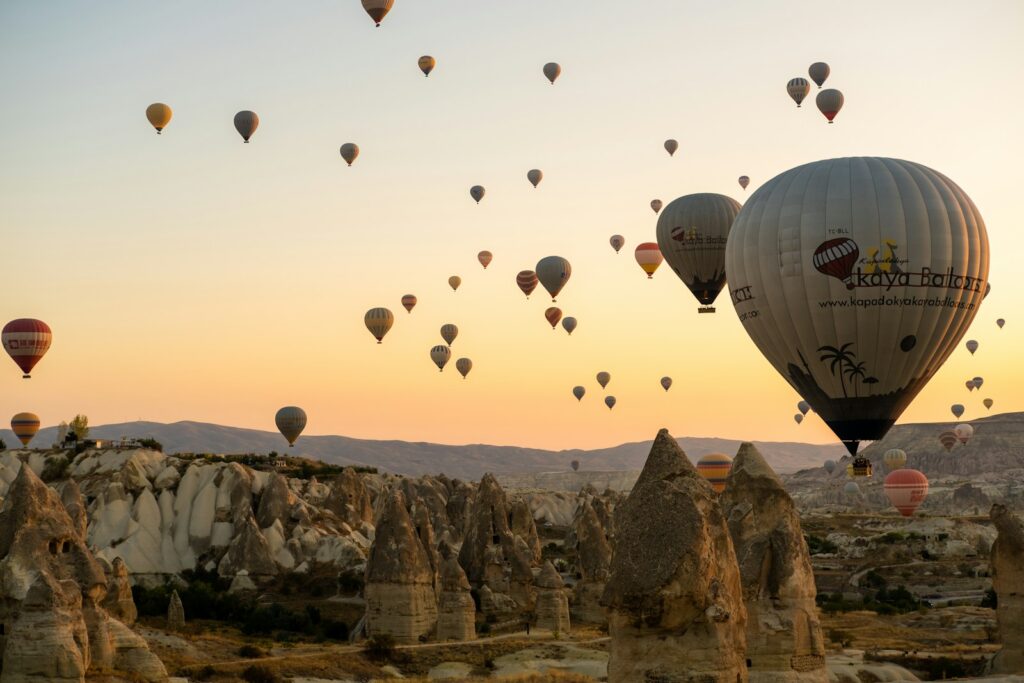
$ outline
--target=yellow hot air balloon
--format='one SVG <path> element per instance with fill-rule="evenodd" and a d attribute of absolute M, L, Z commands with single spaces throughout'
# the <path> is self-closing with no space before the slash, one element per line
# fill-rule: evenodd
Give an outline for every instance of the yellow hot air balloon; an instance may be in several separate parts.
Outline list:
<path fill-rule="evenodd" d="M 437 366 L 441 372 L 451 357 L 451 351 L 449 347 L 444 345 L 436 345 L 430 349 L 430 358 Z"/>
<path fill-rule="evenodd" d="M 905 467 L 907 460 L 907 453 L 901 449 L 897 449 L 893 448 L 886 451 L 883 456 L 883 461 L 889 472 Z"/>
<path fill-rule="evenodd" d="M 173 115 L 172 109 L 168 105 L 161 103 L 153 103 L 146 108 L 146 116 L 151 125 L 156 129 L 157 134 L 161 134 L 163 129 L 169 124 Z"/>
<path fill-rule="evenodd" d="M 720 493 L 724 490 L 731 467 L 732 463 L 732 459 L 728 456 L 724 454 L 713 453 L 704 456 L 698 460 L 697 467 L 698 473 L 708 481 L 716 493 Z"/>
<path fill-rule="evenodd" d="M 543 178 L 543 172 L 539 169 L 530 169 L 527 174 L 528 181 L 536 188 Z"/>
<path fill-rule="evenodd" d="M 364 9 L 374 22 L 377 27 L 379 27 L 384 18 L 393 6 L 395 0 L 362 0 L 362 5 Z"/>
<path fill-rule="evenodd" d="M 462 376 L 464 380 L 466 377 L 471 370 L 473 366 L 472 360 L 465 357 L 463 357 L 456 360 L 456 369 Z"/>
<path fill-rule="evenodd" d="M 360 152 L 358 145 L 350 142 L 342 145 L 340 149 L 340 154 L 350 168 L 358 156 Z"/>
<path fill-rule="evenodd" d="M 462 281 L 460 277 L 452 275 L 454 276 L 449 277 L 448 282 L 449 286 L 454 290 L 452 291 L 457 291 Z"/>
<path fill-rule="evenodd" d="M 378 344 L 382 343 L 382 340 L 391 328 L 394 322 L 394 315 L 389 309 L 382 307 L 378 307 L 368 310 L 364 317 L 364 323 L 367 328 L 376 339 Z"/>
<path fill-rule="evenodd" d="M 550 82 L 553 85 L 555 81 L 559 76 L 561 72 L 561 66 L 557 63 L 551 62 L 544 65 L 543 70 L 544 75 Z"/>
<path fill-rule="evenodd" d="M 425 77 L 429 77 L 429 75 L 436 66 L 436 60 L 432 56 L 424 55 L 419 58 L 418 63 L 419 68 L 423 72 Z"/>
<path fill-rule="evenodd" d="M 810 91 L 810 84 L 805 78 L 797 77 L 788 81 L 786 88 L 789 95 L 796 103 L 798 109 L 802 102 Z"/>
<path fill-rule="evenodd" d="M 244 142 L 248 144 L 252 135 L 254 134 L 259 124 L 259 116 L 254 112 L 246 110 L 237 113 L 234 118 L 234 125 L 239 134 L 242 136 Z"/>
<path fill-rule="evenodd" d="M 440 329 L 440 334 L 442 338 L 449 346 L 453 345 L 454 340 L 457 338 L 459 331 L 456 325 L 450 323 L 443 325 Z"/>
<path fill-rule="evenodd" d="M 38 416 L 29 412 L 22 412 L 13 416 L 11 420 L 11 429 L 22 444 L 27 447 L 40 428 L 40 420 Z"/>
<path fill-rule="evenodd" d="M 307 417 L 305 412 L 301 408 L 294 406 L 288 406 L 280 409 L 275 416 L 275 422 L 278 429 L 288 442 L 291 447 L 301 434 L 307 423 Z"/>
<path fill-rule="evenodd" d="M 664 259 L 657 243 L 649 242 L 645 242 L 637 246 L 635 250 L 635 259 L 640 266 L 647 275 L 648 279 L 651 279 L 654 273 L 659 267 Z"/>

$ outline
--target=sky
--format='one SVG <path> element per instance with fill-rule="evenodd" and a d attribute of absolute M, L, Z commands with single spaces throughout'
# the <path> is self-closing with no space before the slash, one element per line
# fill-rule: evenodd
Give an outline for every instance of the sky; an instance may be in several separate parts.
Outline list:
<path fill-rule="evenodd" d="M 382 439 L 591 448 L 651 438 L 660 426 L 682 435 L 826 443 L 836 439 L 813 413 L 799 426 L 792 420 L 799 397 L 758 352 L 723 294 L 716 315 L 697 315 L 697 302 L 666 265 L 648 281 L 632 257 L 636 243 L 653 240 L 657 220 L 648 203 L 696 192 L 719 192 L 741 201 L 765 181 L 803 162 L 848 155 L 892 156 L 922 163 L 951 177 L 975 200 L 990 232 L 992 289 L 967 336 L 981 342 L 976 356 L 959 349 L 901 418 L 901 422 L 948 420 L 950 403 L 966 403 L 968 419 L 986 414 L 981 399 L 994 398 L 993 412 L 1024 410 L 1019 256 L 1024 248 L 1019 222 L 1021 135 L 1024 3 L 1007 1 L 713 2 L 650 0 L 641 4 L 595 0 L 491 2 L 399 0 L 378 29 L 355 0 L 305 0 L 301 2 L 8 0 L 0 5 L 0 229 L 4 250 L 0 318 L 39 317 L 54 329 L 54 345 L 28 381 L 7 358 L 0 365 L 0 412 L 36 411 L 46 426 L 85 412 L 93 423 L 194 420 L 269 430 L 281 405 L 301 405 L 310 417 L 306 433 Z M 580 322 L 572 337 L 547 325 L 540 290 L 526 301 L 514 277 L 550 253 L 568 257 L 574 272 L 557 305 Z M 828 85 L 844 91 L 846 105 L 830 127 L 809 99 L 797 110 L 784 85 L 819 59 L 832 65 Z M 475 366 L 466 381 L 451 366 L 440 374 L 427 355 L 446 322 L 460 327 L 452 357 L 470 356 Z M 376 305 L 394 310 L 397 323 L 380 346 L 363 327 L 363 313 Z M 233 129 L 232 117 L 243 108 L 258 112 L 261 126 L 247 146 Z M 143 112 L 157 100 L 171 105 L 175 116 L 163 135 L 155 135 Z M 344 142 L 357 142 L 362 152 L 352 169 L 337 154 Z M 540 71 L 549 60 L 562 64 L 562 77 L 551 87 Z M 423 53 L 438 59 L 428 79 L 416 67 Z M 545 172 L 538 190 L 525 180 L 531 167 Z M 411 315 L 399 303 L 405 292 L 420 298 Z M 475 259 L 482 248 L 495 254 L 486 272 Z M 982 391 L 967 393 L 964 380 L 984 376 Z M 615 232 L 628 241 L 619 255 L 607 243 Z M 475 183 L 488 189 L 479 206 L 468 195 Z M 604 369 L 613 375 L 605 393 L 593 379 Z M 666 137 L 680 141 L 672 159 L 661 146 Z M 588 389 L 580 404 L 570 394 L 576 383 Z M 464 281 L 457 293 L 446 282 L 453 273 Z M 658 383 L 664 374 L 676 382 L 667 394 Z M 617 396 L 614 411 L 603 406 L 604 393 Z M 752 179 L 745 193 L 736 182 L 743 173 Z"/>

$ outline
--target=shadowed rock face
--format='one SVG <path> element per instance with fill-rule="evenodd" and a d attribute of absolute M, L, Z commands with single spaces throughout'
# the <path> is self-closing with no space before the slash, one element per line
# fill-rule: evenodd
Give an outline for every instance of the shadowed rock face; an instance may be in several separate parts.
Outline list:
<path fill-rule="evenodd" d="M 617 507 L 615 515 L 616 542 L 613 551 L 610 575 L 601 602 L 609 608 L 610 639 L 609 683 L 656 681 L 667 683 L 742 683 L 747 680 L 745 657 L 746 616 L 739 573 L 727 525 L 710 485 L 700 477 L 668 430 L 659 431 L 639 480 L 626 500 Z"/>
<path fill-rule="evenodd" d="M 228 550 L 222 558 L 218 566 L 218 573 L 225 577 L 233 577 L 240 572 L 245 572 L 250 576 L 264 577 L 276 575 L 278 568 L 266 539 L 257 526 L 251 511 L 240 525 L 241 530 L 230 543 Z"/>
<path fill-rule="evenodd" d="M 592 623 L 603 623 L 605 619 L 604 611 L 600 604 L 600 599 L 609 576 L 612 552 L 606 532 L 594 507 L 594 501 L 600 500 L 589 496 L 583 498 L 574 520 L 570 535 L 575 556 L 575 565 L 577 580 L 573 590 L 574 596 L 572 608 L 573 618 L 579 622 Z"/>
<path fill-rule="evenodd" d="M 373 510 L 369 492 L 358 474 L 352 467 L 346 467 L 333 483 L 331 493 L 325 501 L 324 506 L 353 528 L 359 528 L 363 523 L 373 523 Z"/>
<path fill-rule="evenodd" d="M 750 681 L 754 683 L 825 683 L 828 677 L 821 629 L 816 613 L 816 590 L 812 567 L 796 509 L 778 477 L 751 443 L 743 443 L 735 459 L 719 502 L 727 520 L 740 571 L 747 614 L 747 653 Z"/>
<path fill-rule="evenodd" d="M 434 631 L 437 621 L 437 599 L 434 589 L 434 572 L 427 554 L 416 533 L 406 508 L 405 497 L 396 487 L 386 494 L 374 542 L 370 550 L 366 573 L 367 630 L 370 635 L 389 634 L 399 643 L 414 643 Z"/>
<path fill-rule="evenodd" d="M 567 634 L 570 630 L 570 619 L 568 601 L 564 591 L 564 582 L 550 561 L 546 561 L 543 566 L 536 582 L 537 588 L 536 613 L 537 628 L 550 630 L 562 634 Z"/>
<path fill-rule="evenodd" d="M 509 524 L 509 509 L 506 494 L 492 475 L 488 474 L 483 477 L 475 496 L 469 516 L 464 541 L 459 554 L 459 561 L 472 585 L 478 585 L 485 580 L 486 569 L 488 564 L 488 548 L 493 545 L 501 548 L 504 555 L 510 556 L 514 554 L 514 539 Z"/>
<path fill-rule="evenodd" d="M 993 660 L 993 672 L 1008 674 L 1024 674 L 1024 523 L 1020 517 L 1011 513 L 1004 505 L 993 505 L 990 516 L 998 532 L 998 536 L 992 548 L 991 563 L 993 571 L 993 587 L 998 597 L 997 620 L 1003 648 Z"/>
<path fill-rule="evenodd" d="M 441 588 L 439 598 L 437 636 L 437 640 L 467 640 L 475 638 L 475 605 L 470 592 L 470 586 L 463 570 L 454 556 L 450 556 L 441 563 Z"/>

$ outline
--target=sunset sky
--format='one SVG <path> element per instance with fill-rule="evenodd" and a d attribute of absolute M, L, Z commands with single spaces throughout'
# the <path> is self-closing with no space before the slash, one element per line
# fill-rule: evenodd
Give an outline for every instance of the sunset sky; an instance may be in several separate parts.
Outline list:
<path fill-rule="evenodd" d="M 0 5 L 0 228 L 4 250 L 0 321 L 37 316 L 54 329 L 54 346 L 27 382 L 10 359 L 0 358 L 0 417 L 29 409 L 48 426 L 82 411 L 93 423 L 192 420 L 272 430 L 279 406 L 298 404 L 310 415 L 307 432 L 368 438 L 589 448 L 651 438 L 664 425 L 676 435 L 821 442 L 836 440 L 817 417 L 793 423 L 797 395 L 756 350 L 723 293 L 715 315 L 697 315 L 697 302 L 666 265 L 648 281 L 632 257 L 636 243 L 653 240 L 656 218 L 648 202 L 695 192 L 721 192 L 743 202 L 763 181 L 804 162 L 839 156 L 874 155 L 912 159 L 946 174 L 969 194 L 985 218 L 991 241 L 991 291 L 967 336 L 981 342 L 976 356 L 960 348 L 901 418 L 901 422 L 947 420 L 951 402 L 966 403 L 968 419 L 985 415 L 982 398 L 994 398 L 993 412 L 1024 410 L 1021 199 L 1024 2 L 995 1 L 693 2 L 399 0 L 378 29 L 355 0 L 114 2 L 9 0 Z M 542 288 L 525 301 L 514 276 L 550 253 L 569 258 L 574 272 L 557 305 L 580 322 L 573 336 L 547 326 Z M 813 105 L 816 88 L 798 110 L 784 86 L 819 59 L 832 65 L 827 85 L 844 91 L 846 104 L 831 127 Z M 442 323 L 459 325 L 452 365 L 440 374 L 427 356 Z M 398 320 L 380 347 L 362 325 L 365 310 L 388 306 Z M 250 145 L 243 145 L 231 119 L 241 109 L 256 110 L 262 122 Z M 174 108 L 174 119 L 160 137 L 146 121 L 145 106 L 159 100 Z M 337 152 L 344 142 L 357 142 L 362 154 L 348 169 Z M 466 382 L 455 372 L 454 359 L 466 355 L 475 363 Z M 564 68 L 555 87 L 540 72 L 549 60 Z M 439 62 L 428 80 L 416 67 L 423 53 Z M 617 256 L 607 242 L 612 233 L 624 234 L 627 245 Z M 546 175 L 536 191 L 525 178 L 535 166 Z M 405 292 L 420 297 L 411 315 L 399 303 Z M 486 272 L 475 259 L 482 248 L 495 254 Z M 984 376 L 982 391 L 967 393 L 965 379 Z M 613 375 L 605 393 L 593 378 L 602 369 Z M 475 183 L 488 189 L 479 206 L 468 195 Z M 667 137 L 680 141 L 674 159 L 661 146 Z M 588 389 L 581 404 L 570 393 L 577 383 Z M 657 383 L 663 374 L 676 381 L 668 394 Z M 456 294 L 446 282 L 455 273 L 464 280 Z M 619 400 L 611 413 L 602 402 L 607 392 Z M 736 183 L 743 173 L 752 179 L 746 193 Z"/>

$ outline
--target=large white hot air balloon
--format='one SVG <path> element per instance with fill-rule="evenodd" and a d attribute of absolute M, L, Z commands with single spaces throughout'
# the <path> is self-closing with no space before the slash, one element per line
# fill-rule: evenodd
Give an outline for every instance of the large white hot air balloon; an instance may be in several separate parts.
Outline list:
<path fill-rule="evenodd" d="M 988 240 L 983 220 L 968 196 L 947 177 L 916 163 L 886 158 L 844 158 L 813 162 L 782 173 L 759 188 L 741 210 L 730 232 L 725 259 L 731 297 L 742 324 L 762 353 L 855 455 L 860 441 L 880 439 L 951 354 L 975 316 L 985 293 L 989 263 Z"/>

